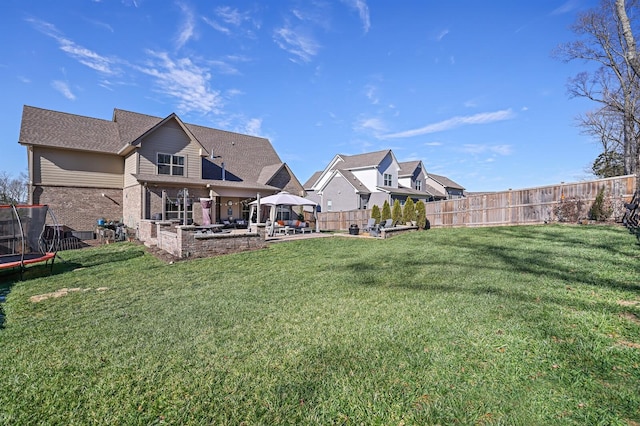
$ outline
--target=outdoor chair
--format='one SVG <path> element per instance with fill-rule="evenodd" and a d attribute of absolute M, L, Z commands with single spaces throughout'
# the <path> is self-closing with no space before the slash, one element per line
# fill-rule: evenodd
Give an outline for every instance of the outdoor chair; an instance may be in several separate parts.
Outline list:
<path fill-rule="evenodd" d="M 387 219 L 385 222 L 380 224 L 380 227 L 387 228 L 388 228 L 392 227 L 393 221 L 392 219 Z"/>
<path fill-rule="evenodd" d="M 364 227 L 363 231 L 368 232 L 375 228 L 376 226 L 376 219 L 374 218 L 370 218 L 367 223 Z"/>

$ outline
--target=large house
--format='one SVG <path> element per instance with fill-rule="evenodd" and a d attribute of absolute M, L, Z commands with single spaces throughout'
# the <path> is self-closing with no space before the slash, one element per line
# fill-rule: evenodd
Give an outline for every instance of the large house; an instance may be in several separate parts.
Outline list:
<path fill-rule="evenodd" d="M 448 198 L 448 192 L 443 185 L 434 186 L 430 177 L 421 161 L 398 162 L 391 149 L 357 155 L 336 155 L 324 170 L 315 172 L 304 185 L 308 198 L 317 202 L 323 211 L 344 211 L 370 208 L 374 205 L 382 206 L 385 200 L 392 205 L 396 199 L 402 204 L 409 198 L 415 201 L 430 201 Z"/>
<path fill-rule="evenodd" d="M 135 229 L 141 219 L 158 219 L 200 223 L 206 213 L 215 221 L 229 218 L 248 219 L 250 202 L 261 196 L 267 196 L 283 190 L 296 194 L 304 195 L 302 186 L 288 166 L 281 160 L 268 139 L 229 132 L 183 122 L 175 113 L 161 118 L 114 108 L 112 121 L 25 106 L 23 111 L 19 142 L 27 148 L 29 176 L 29 203 L 51 205 L 58 222 L 75 231 L 94 231 L 98 220 L 117 221 Z M 203 212 L 202 205 L 209 209 Z"/>

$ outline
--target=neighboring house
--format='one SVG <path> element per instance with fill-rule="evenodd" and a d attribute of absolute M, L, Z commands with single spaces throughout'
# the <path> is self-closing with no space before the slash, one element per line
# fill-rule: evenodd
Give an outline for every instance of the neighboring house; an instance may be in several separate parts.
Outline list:
<path fill-rule="evenodd" d="M 214 222 L 228 217 L 248 219 L 250 202 L 259 196 L 267 196 L 282 190 L 304 196 L 303 187 L 286 164 L 282 162 L 268 139 L 229 132 L 183 122 L 174 112 L 163 118 L 115 109 L 111 121 L 26 106 L 23 111 L 19 143 L 27 147 L 29 175 L 29 203 L 50 205 L 60 223 L 75 231 L 93 231 L 99 218 L 118 221 L 135 228 L 141 219 L 173 219 L 201 224 L 203 216 L 200 199 L 209 199 L 205 204 L 211 204 L 210 214 Z"/>
<path fill-rule="evenodd" d="M 428 174 L 427 184 L 430 185 L 438 190 L 446 193 L 448 199 L 462 198 L 465 196 L 464 193 L 465 188 L 453 181 L 446 177 L 429 173 Z"/>
<path fill-rule="evenodd" d="M 444 192 L 439 191 L 428 184 L 426 171 L 421 161 L 399 163 L 391 150 L 384 150 L 375 152 L 356 155 L 336 155 L 324 170 L 316 172 L 303 185 L 307 193 L 307 198 L 314 200 L 320 205 L 322 211 L 344 211 L 370 208 L 374 205 L 382 206 L 385 200 L 392 204 L 397 199 L 403 204 L 409 196 L 415 201 L 428 201 L 447 198 Z"/>

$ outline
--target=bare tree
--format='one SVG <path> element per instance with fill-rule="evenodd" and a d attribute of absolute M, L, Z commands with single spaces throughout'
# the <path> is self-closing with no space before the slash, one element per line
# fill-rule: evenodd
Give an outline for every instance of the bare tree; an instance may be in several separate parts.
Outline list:
<path fill-rule="evenodd" d="M 566 61 L 583 60 L 594 63 L 598 66 L 594 73 L 581 73 L 569 82 L 569 94 L 573 97 L 584 97 L 600 104 L 600 111 L 607 111 L 600 118 L 613 118 L 621 123 L 621 151 L 624 174 L 634 174 L 639 172 L 639 155 L 637 135 L 640 127 L 640 84 L 639 75 L 634 72 L 631 62 L 635 56 L 629 54 L 629 48 L 624 35 L 625 29 L 616 12 L 613 0 L 601 0 L 600 6 L 581 14 L 572 28 L 575 34 L 579 36 L 580 40 L 560 45 L 555 54 Z M 606 143 L 603 154 L 608 155 Z M 630 0 L 633 5 L 637 0 Z M 594 123 L 587 121 L 587 126 Z"/>
<path fill-rule="evenodd" d="M 578 117 L 579 126 L 583 128 L 583 133 L 592 137 L 601 144 L 602 151 L 589 167 L 589 171 L 600 178 L 604 178 L 618 176 L 624 174 L 623 159 L 623 143 L 622 116 L 616 111 L 604 107 L 599 110 L 588 112 Z"/>
<path fill-rule="evenodd" d="M 21 203 L 26 201 L 28 189 L 28 179 L 25 173 L 21 173 L 18 178 L 13 178 L 6 172 L 0 172 L 0 203 L 6 204 L 15 203 Z"/>
<path fill-rule="evenodd" d="M 640 61 L 637 56 L 636 44 L 631 27 L 630 21 L 626 11 L 625 0 L 616 0 L 615 4 L 617 17 L 620 23 L 624 40 L 627 48 L 627 59 L 630 65 L 637 76 L 640 76 Z"/>

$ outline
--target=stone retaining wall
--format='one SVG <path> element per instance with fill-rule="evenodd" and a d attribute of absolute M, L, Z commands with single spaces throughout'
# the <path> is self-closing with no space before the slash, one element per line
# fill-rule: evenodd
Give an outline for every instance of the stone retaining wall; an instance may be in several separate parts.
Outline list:
<path fill-rule="evenodd" d="M 397 227 L 386 228 L 382 228 L 380 232 L 380 236 L 384 239 L 388 238 L 392 236 L 398 235 L 403 233 L 417 231 L 419 227 L 415 226 L 395 226 Z"/>
<path fill-rule="evenodd" d="M 199 257 L 205 257 L 263 248 L 267 245 L 264 236 L 264 226 L 254 226 L 250 231 L 233 233 L 203 233 L 201 228 L 191 225 L 184 226 L 162 221 L 141 221 L 138 231 L 138 238 L 147 244 L 154 245 L 178 258 Z"/>

